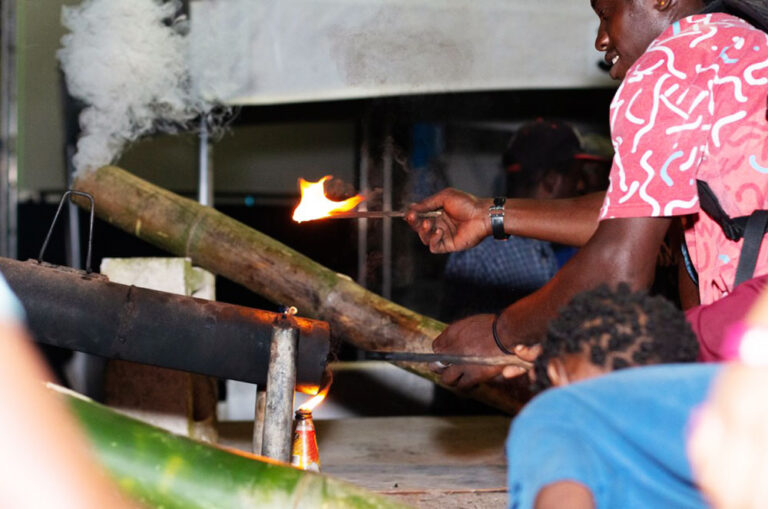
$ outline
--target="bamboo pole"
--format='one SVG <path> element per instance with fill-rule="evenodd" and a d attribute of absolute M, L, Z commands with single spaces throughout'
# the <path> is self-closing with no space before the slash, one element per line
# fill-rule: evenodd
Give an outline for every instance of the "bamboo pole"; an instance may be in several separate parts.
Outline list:
<path fill-rule="evenodd" d="M 53 387 L 64 398 L 83 428 L 97 458 L 124 491 L 146 506 L 170 509 L 191 509 L 216 507 L 237 508 L 275 508 L 300 507 L 309 509 L 331 507 L 343 509 L 393 509 L 406 507 L 401 504 L 342 481 L 305 471 L 261 457 L 235 451 L 231 452 L 179 436 L 122 415 L 76 394 L 66 394 Z"/>
<path fill-rule="evenodd" d="M 236 282 L 277 303 L 297 306 L 302 314 L 330 322 L 332 334 L 360 348 L 371 350 L 396 350 L 418 352 L 431 352 L 431 343 L 445 327 L 444 323 L 414 312 L 363 288 L 346 275 L 336 273 L 277 241 L 213 209 L 154 185 L 114 166 L 106 166 L 79 176 L 74 183 L 74 189 L 90 193 L 95 197 L 96 213 L 102 219 L 158 247 L 178 256 L 189 257 L 194 264 Z M 464 394 L 509 413 L 515 413 L 521 406 L 520 398 L 502 386 L 483 384 Z M 413 363 L 397 364 L 436 383 L 440 379 L 425 366 Z"/>

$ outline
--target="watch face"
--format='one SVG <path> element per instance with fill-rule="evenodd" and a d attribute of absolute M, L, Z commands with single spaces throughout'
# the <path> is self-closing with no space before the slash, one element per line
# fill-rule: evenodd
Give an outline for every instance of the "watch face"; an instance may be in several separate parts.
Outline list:
<path fill-rule="evenodd" d="M 506 198 L 502 197 L 496 197 L 493 202 L 494 206 L 503 206 L 506 200 Z"/>

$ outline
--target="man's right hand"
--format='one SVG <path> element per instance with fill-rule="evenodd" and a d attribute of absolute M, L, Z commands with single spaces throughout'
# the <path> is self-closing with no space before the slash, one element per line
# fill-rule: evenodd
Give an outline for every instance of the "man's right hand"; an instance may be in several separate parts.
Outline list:
<path fill-rule="evenodd" d="M 432 347 L 434 352 L 439 353 L 466 355 L 489 356 L 503 355 L 494 341 L 491 330 L 494 318 L 493 314 L 482 314 L 467 317 L 450 324 L 433 342 Z M 442 384 L 463 389 L 469 389 L 481 383 L 494 378 L 502 373 L 503 366 L 484 366 L 464 364 L 458 364 L 439 369 Z"/>
<path fill-rule="evenodd" d="M 519 344 L 514 347 L 513 351 L 518 358 L 532 363 L 536 361 L 537 357 L 541 354 L 542 348 L 541 344 L 537 344 L 531 345 L 527 345 Z M 504 366 L 502 373 L 503 378 L 510 379 L 515 378 L 527 372 L 526 370 L 516 365 Z M 532 367 L 527 373 L 531 382 L 535 382 L 535 373 Z"/>
<path fill-rule="evenodd" d="M 432 253 L 445 253 L 463 250 L 473 247 L 491 233 L 490 222 L 488 212 L 493 200 L 489 199 L 480 199 L 470 194 L 451 188 L 443 190 L 419 203 L 411 205 L 405 219 L 418 234 L 422 242 L 429 247 Z M 420 217 L 420 213 L 435 211 L 441 209 L 442 213 L 436 217 Z"/>
<path fill-rule="evenodd" d="M 492 330 L 494 315 L 490 314 L 481 314 L 467 317 L 450 324 L 434 341 L 432 347 L 435 352 L 461 355 L 498 356 L 503 354 L 493 339 Z M 434 370 L 440 374 L 442 383 L 462 389 L 469 389 L 480 383 L 495 379 L 505 378 L 510 379 L 526 373 L 526 369 L 517 365 L 499 366 L 481 366 L 466 364 L 459 364 L 440 368 Z M 542 348 L 538 345 L 525 345 L 519 344 L 514 347 L 514 354 L 521 359 L 533 362 L 539 354 Z"/>

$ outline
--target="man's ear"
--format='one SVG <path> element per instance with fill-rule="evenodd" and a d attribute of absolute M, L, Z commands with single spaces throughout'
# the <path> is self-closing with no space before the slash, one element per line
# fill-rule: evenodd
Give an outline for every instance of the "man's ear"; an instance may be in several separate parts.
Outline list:
<path fill-rule="evenodd" d="M 547 374 L 553 386 L 558 387 L 570 384 L 563 362 L 558 358 L 553 358 L 548 362 L 547 369 Z"/>
<path fill-rule="evenodd" d="M 548 199 L 553 198 L 558 191 L 562 183 L 563 175 L 556 171 L 547 171 L 539 184 L 541 192 L 539 197 Z"/>

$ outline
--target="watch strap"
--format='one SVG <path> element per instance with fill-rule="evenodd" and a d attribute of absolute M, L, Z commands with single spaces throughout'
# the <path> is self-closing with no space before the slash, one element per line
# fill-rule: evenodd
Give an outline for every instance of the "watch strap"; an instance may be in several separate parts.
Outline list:
<path fill-rule="evenodd" d="M 492 204 L 489 208 L 489 216 L 491 224 L 491 228 L 494 239 L 501 240 L 506 240 L 510 237 L 505 233 L 504 226 L 504 218 L 505 214 L 504 205 L 506 201 L 506 197 L 495 197 Z"/>

